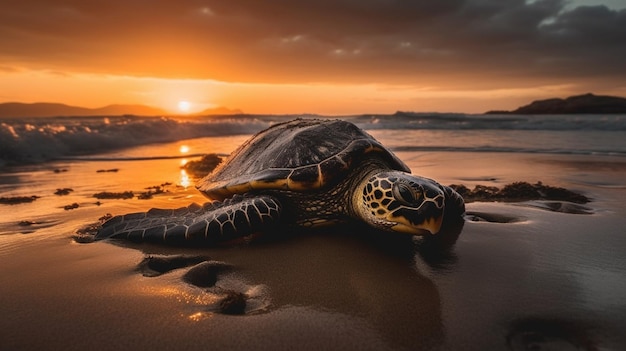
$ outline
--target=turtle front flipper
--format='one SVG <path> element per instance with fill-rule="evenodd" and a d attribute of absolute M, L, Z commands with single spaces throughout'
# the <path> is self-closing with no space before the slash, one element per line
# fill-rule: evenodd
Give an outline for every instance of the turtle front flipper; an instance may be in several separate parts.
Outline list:
<path fill-rule="evenodd" d="M 211 244 L 230 240 L 246 236 L 264 230 L 278 222 L 281 209 L 280 203 L 272 197 L 268 196 L 246 197 L 238 195 L 223 201 L 208 202 L 203 205 L 194 204 L 177 209 L 152 209 L 147 212 L 134 213 L 116 216 L 105 222 L 95 236 L 95 241 L 110 238 L 120 238 L 140 242 L 154 242 L 172 244 L 190 244 L 194 243 Z"/>

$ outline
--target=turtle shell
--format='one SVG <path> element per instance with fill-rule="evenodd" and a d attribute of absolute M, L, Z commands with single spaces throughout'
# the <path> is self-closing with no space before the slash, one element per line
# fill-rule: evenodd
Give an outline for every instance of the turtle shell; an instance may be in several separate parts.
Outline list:
<path fill-rule="evenodd" d="M 347 177 L 366 159 L 377 158 L 383 161 L 390 169 L 411 172 L 407 166 L 371 136 L 353 124 L 342 120 L 324 120 L 299 119 L 278 124 L 260 132 L 244 143 L 213 171 L 198 183 L 197 188 L 211 199 L 222 199 L 237 194 L 241 194 L 256 190 L 278 189 L 302 192 L 321 190 L 331 187 Z"/>

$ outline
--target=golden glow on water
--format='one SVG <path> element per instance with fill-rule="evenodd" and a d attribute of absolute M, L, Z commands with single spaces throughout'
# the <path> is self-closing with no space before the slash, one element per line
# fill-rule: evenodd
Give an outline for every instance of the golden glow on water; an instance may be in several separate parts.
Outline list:
<path fill-rule="evenodd" d="M 184 187 L 185 188 L 189 187 L 191 185 L 191 181 L 189 176 L 186 171 L 187 170 L 181 169 L 180 172 L 179 185 Z"/>
<path fill-rule="evenodd" d="M 188 162 L 188 160 L 186 159 L 181 159 L 180 164 L 181 167 L 186 165 Z"/>

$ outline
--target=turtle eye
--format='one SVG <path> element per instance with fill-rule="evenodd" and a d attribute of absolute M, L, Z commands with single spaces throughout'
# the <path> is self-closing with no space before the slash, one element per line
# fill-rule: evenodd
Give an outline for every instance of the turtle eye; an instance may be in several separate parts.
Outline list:
<path fill-rule="evenodd" d="M 393 187 L 393 194 L 395 198 L 403 204 L 409 206 L 415 206 L 421 197 L 421 192 L 417 190 L 408 184 L 401 182 L 396 182 Z"/>

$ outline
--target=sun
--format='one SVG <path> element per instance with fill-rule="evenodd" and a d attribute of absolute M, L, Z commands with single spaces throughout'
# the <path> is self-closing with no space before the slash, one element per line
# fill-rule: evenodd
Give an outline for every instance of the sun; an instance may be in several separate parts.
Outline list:
<path fill-rule="evenodd" d="M 192 106 L 190 102 L 185 100 L 182 100 L 178 102 L 178 109 L 180 112 L 187 113 L 189 112 Z"/>

